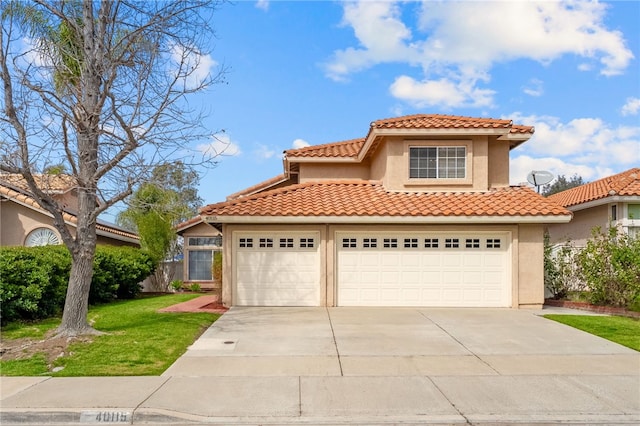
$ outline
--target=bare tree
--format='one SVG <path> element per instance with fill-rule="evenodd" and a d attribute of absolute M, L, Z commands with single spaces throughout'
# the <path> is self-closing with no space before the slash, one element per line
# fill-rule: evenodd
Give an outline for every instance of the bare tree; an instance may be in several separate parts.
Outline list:
<path fill-rule="evenodd" d="M 193 0 L 178 1 L 80 0 L 36 0 L 29 3 L 5 0 L 1 3 L 2 27 L 0 34 L 0 75 L 3 87 L 0 139 L 0 170 L 22 175 L 38 203 L 52 215 L 54 224 L 71 253 L 72 265 L 62 321 L 57 333 L 70 336 L 96 332 L 87 322 L 88 300 L 96 242 L 96 223 L 99 214 L 129 196 L 136 184 L 145 181 L 155 165 L 179 159 L 190 165 L 199 160 L 190 146 L 210 142 L 213 135 L 201 125 L 201 113 L 188 107 L 187 98 L 223 81 L 224 69 L 217 66 L 213 73 L 203 73 L 207 65 L 215 65 L 203 48 L 213 34 L 209 22 L 220 2 Z M 78 191 L 77 221 L 75 235 L 66 226 L 62 209 L 51 196 L 37 186 L 37 173 L 52 165 L 62 165 L 77 181 Z"/>

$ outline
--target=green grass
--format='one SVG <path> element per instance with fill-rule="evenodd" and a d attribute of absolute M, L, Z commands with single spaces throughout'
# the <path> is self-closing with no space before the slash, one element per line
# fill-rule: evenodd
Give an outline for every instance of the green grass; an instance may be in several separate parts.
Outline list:
<path fill-rule="evenodd" d="M 158 375 L 168 368 L 204 330 L 217 319 L 220 315 L 205 313 L 157 313 L 159 309 L 200 296 L 191 294 L 178 294 L 143 298 L 107 304 L 90 308 L 88 317 L 94 328 L 106 334 L 93 337 L 91 342 L 71 343 L 63 357 L 56 359 L 51 367 L 65 367 L 60 372 L 51 373 L 42 354 L 38 354 L 28 359 L 0 362 L 0 373 L 4 376 L 24 375 L 83 376 Z M 2 328 L 2 339 L 12 339 L 26 337 L 41 339 L 47 331 L 56 327 L 60 323 L 60 319 L 24 324 L 14 323 Z"/>
<path fill-rule="evenodd" d="M 576 315 L 567 315 L 549 314 L 544 317 L 573 327 L 625 346 L 640 352 L 640 320 L 632 318 L 616 316 L 598 316 Z"/>

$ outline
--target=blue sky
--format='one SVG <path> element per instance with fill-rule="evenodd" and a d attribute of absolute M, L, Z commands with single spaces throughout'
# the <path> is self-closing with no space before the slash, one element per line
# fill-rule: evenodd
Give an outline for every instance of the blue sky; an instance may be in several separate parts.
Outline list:
<path fill-rule="evenodd" d="M 213 130 L 224 130 L 218 137 L 227 144 L 225 154 L 218 157 L 218 166 L 203 173 L 199 192 L 206 203 L 222 201 L 227 195 L 282 173 L 282 150 L 309 144 L 321 144 L 366 136 L 370 121 L 407 114 L 431 113 L 514 119 L 516 123 L 536 126 L 535 136 L 511 153 L 511 184 L 523 183 L 529 170 L 545 170 L 570 176 L 576 173 L 589 181 L 640 165 L 640 1 L 599 2 L 433 2 L 241 1 L 225 5 L 213 15 L 212 24 L 218 33 L 204 62 L 214 70 L 222 64 L 229 69 L 225 83 L 192 101 L 205 106 L 210 113 L 205 124 Z M 212 141 L 212 148 L 220 150 L 220 142 Z"/>

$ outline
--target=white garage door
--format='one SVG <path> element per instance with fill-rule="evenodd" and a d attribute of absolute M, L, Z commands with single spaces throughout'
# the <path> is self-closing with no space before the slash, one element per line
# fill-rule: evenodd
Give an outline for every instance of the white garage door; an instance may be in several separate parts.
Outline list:
<path fill-rule="evenodd" d="M 235 236 L 235 277 L 236 289 L 235 304 L 243 306 L 319 306 L 320 282 L 319 234 L 315 233 L 300 234 L 296 233 L 242 233 Z"/>
<path fill-rule="evenodd" d="M 484 234 L 432 233 L 398 234 L 388 233 L 354 234 L 340 233 L 336 236 L 338 277 L 338 306 L 432 306 L 455 307 L 506 307 L 511 305 L 510 262 L 509 249 L 510 237 L 508 233 Z"/>

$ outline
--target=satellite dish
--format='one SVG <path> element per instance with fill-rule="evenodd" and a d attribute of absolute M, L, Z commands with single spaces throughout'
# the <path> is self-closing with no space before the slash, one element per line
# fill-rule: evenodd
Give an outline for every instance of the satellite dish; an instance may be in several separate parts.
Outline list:
<path fill-rule="evenodd" d="M 550 183 L 554 179 L 554 175 L 550 172 L 546 171 L 531 171 L 527 176 L 527 181 L 532 185 L 536 186 L 538 193 L 539 191 L 539 187 L 546 184 Z"/>

